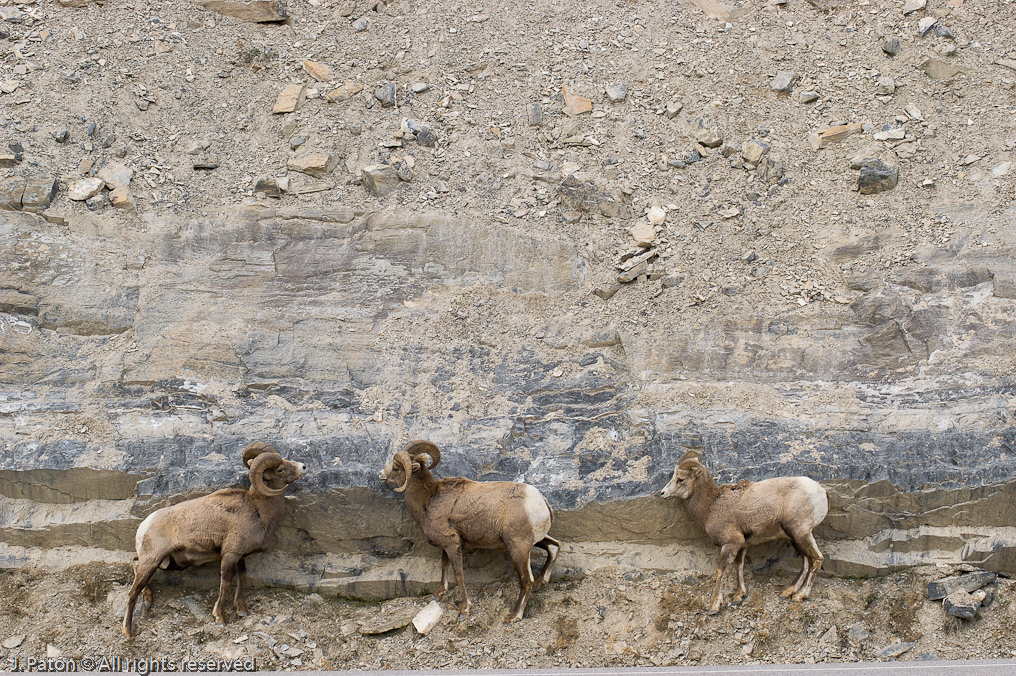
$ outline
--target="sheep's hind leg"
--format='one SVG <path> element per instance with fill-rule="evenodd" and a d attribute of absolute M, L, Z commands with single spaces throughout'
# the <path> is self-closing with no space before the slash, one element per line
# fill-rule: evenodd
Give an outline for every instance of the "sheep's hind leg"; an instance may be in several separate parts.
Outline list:
<path fill-rule="evenodd" d="M 747 548 L 739 550 L 734 562 L 737 572 L 737 583 L 738 587 L 730 605 L 739 605 L 743 602 L 747 595 L 746 585 L 744 579 L 744 565 Z"/>
<path fill-rule="evenodd" d="M 465 619 L 468 615 L 471 607 L 471 603 L 468 598 L 466 587 L 464 583 L 463 572 L 463 564 L 462 549 L 460 544 L 457 543 L 445 548 L 446 553 L 452 566 L 457 584 L 460 589 L 461 601 L 459 609 L 460 611 L 459 620 Z"/>
<path fill-rule="evenodd" d="M 712 603 L 707 613 L 709 615 L 714 615 L 718 613 L 723 600 L 722 583 L 723 576 L 727 566 L 731 564 L 737 556 L 739 551 L 744 547 L 743 539 L 740 543 L 729 543 L 722 546 L 716 572 L 716 587 Z"/>
<path fill-rule="evenodd" d="M 793 600 L 799 602 L 810 596 L 811 591 L 815 577 L 822 566 L 824 558 L 815 541 L 812 533 L 809 532 L 802 540 L 802 546 L 807 556 L 807 563 L 809 570 L 800 590 L 793 595 Z"/>
<path fill-rule="evenodd" d="M 533 546 L 543 549 L 547 552 L 547 558 L 542 567 L 540 572 L 534 583 L 538 586 L 549 582 L 553 567 L 556 561 L 561 545 L 560 541 L 547 536 Z"/>
<path fill-rule="evenodd" d="M 802 565 L 801 570 L 794 582 L 783 590 L 780 595 L 785 598 L 791 597 L 799 591 L 804 583 L 810 567 L 810 561 L 804 550 L 799 544 L 798 538 L 790 535 L 792 544 L 794 548 L 802 558 Z"/>
<path fill-rule="evenodd" d="M 224 553 L 221 560 L 220 567 L 220 586 L 219 595 L 212 609 L 212 615 L 214 619 L 218 624 L 222 625 L 226 624 L 224 613 L 224 608 L 231 581 L 241 555 L 236 553 Z"/>
<path fill-rule="evenodd" d="M 237 562 L 236 566 L 237 580 L 237 584 L 234 597 L 234 605 L 236 612 L 239 617 L 245 617 L 249 615 L 245 605 L 244 591 L 246 580 L 246 569 L 245 558 L 240 558 Z"/>
<path fill-rule="evenodd" d="M 134 633 L 132 627 L 133 616 L 137 600 L 139 595 L 143 590 L 147 589 L 148 584 L 157 569 L 162 557 L 151 561 L 139 562 L 135 570 L 135 578 L 128 594 L 127 604 L 123 621 L 122 628 L 124 634 L 126 638 L 134 638 Z"/>
<path fill-rule="evenodd" d="M 439 587 L 434 594 L 435 598 L 441 599 L 445 593 L 447 593 L 449 589 L 448 568 L 450 561 L 448 554 L 445 550 L 442 550 L 440 566 L 441 570 L 441 578 Z"/>
<path fill-rule="evenodd" d="M 534 583 L 534 579 L 531 567 L 531 546 L 515 546 L 509 548 L 509 554 L 519 578 L 520 588 L 519 597 L 513 610 L 504 620 L 505 624 L 514 622 L 522 619 L 529 596 Z"/>

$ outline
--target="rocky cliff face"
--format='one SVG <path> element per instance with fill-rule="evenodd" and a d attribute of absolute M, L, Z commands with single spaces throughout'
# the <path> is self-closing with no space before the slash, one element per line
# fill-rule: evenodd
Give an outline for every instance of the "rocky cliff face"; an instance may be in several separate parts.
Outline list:
<path fill-rule="evenodd" d="M 114 219 L 83 213 L 64 228 L 27 213 L 0 216 L 0 339 L 3 379 L 0 395 L 0 551 L 4 565 L 129 558 L 138 520 L 162 504 L 245 481 L 238 455 L 245 442 L 262 438 L 313 469 L 294 490 L 276 548 L 253 565 L 263 579 L 360 595 L 396 594 L 434 582 L 437 560 L 398 500 L 376 477 L 380 466 L 409 438 L 430 438 L 444 450 L 439 474 L 531 482 L 542 490 L 558 513 L 554 533 L 568 545 L 561 561 L 565 573 L 610 564 L 706 569 L 714 556 L 679 504 L 656 497 L 685 448 L 699 449 L 722 481 L 806 473 L 829 486 L 832 510 L 820 533 L 833 573 L 875 574 L 920 561 L 965 560 L 1008 571 L 1016 551 L 1012 347 L 1016 320 L 1010 246 L 988 256 L 971 247 L 919 249 L 920 267 L 853 276 L 854 300 L 783 311 L 741 305 L 732 297 L 718 311 L 669 316 L 602 301 L 588 294 L 591 256 L 571 240 L 445 216 L 367 213 L 346 209 L 248 208 L 200 218 L 151 217 L 140 232 L 125 232 Z M 773 546 L 754 562 L 770 566 L 789 552 Z M 1016 214 L 1002 215 L 1007 232 L 1016 232 Z M 496 575 L 499 558 L 476 556 Z M 848 242 L 834 256 L 854 256 Z"/>

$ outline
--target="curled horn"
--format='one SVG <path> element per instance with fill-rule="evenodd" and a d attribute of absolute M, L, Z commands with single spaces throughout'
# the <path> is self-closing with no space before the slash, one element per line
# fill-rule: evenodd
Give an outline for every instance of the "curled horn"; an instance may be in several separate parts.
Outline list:
<path fill-rule="evenodd" d="M 405 479 L 403 485 L 400 487 L 395 489 L 395 492 L 404 492 L 407 488 L 412 472 L 412 462 L 408 454 L 404 449 L 395 454 L 393 461 L 394 466 L 402 468 L 405 474 Z"/>
<path fill-rule="evenodd" d="M 428 465 L 428 469 L 432 469 L 438 465 L 441 457 L 440 449 L 432 442 L 424 440 L 415 440 L 408 443 L 401 451 L 411 457 L 416 454 L 422 453 L 426 453 L 431 456 L 432 462 Z"/>
<path fill-rule="evenodd" d="M 686 461 L 691 460 L 697 460 L 701 465 L 701 455 L 696 451 L 688 449 L 677 463 L 680 464 Z"/>
<path fill-rule="evenodd" d="M 249 474 L 252 485 L 257 492 L 265 496 L 270 497 L 281 496 L 286 490 L 287 486 L 280 488 L 270 488 L 264 483 L 263 474 L 266 470 L 275 468 L 281 465 L 283 461 L 280 455 L 276 453 L 262 453 L 256 457 L 251 465 Z"/>
<path fill-rule="evenodd" d="M 251 467 L 252 460 L 262 453 L 277 453 L 276 449 L 267 443 L 265 442 L 251 442 L 242 450 L 242 458 L 245 465 Z"/>

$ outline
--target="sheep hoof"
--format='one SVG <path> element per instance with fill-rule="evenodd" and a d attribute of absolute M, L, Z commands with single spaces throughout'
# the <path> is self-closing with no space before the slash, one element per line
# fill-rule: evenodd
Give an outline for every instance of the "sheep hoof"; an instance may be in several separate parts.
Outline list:
<path fill-rule="evenodd" d="M 793 595 L 792 598 L 793 601 L 799 603 L 808 597 L 807 593 L 801 592 Z"/>
<path fill-rule="evenodd" d="M 129 639 L 133 639 L 134 635 L 133 631 L 129 628 L 125 626 L 122 628 L 125 638 Z"/>
<path fill-rule="evenodd" d="M 508 617 L 507 615 L 503 621 L 503 624 L 508 625 L 520 620 L 521 618 L 517 617 L 514 615 L 509 615 Z"/>
<path fill-rule="evenodd" d="M 793 586 L 790 586 L 783 590 L 780 594 L 781 597 L 786 598 L 790 597 L 795 594 L 795 590 Z"/>
<path fill-rule="evenodd" d="M 247 617 L 249 613 L 245 610 L 237 610 L 236 613 L 238 617 Z"/>
<path fill-rule="evenodd" d="M 743 603 L 744 599 L 744 597 L 734 597 L 730 602 L 730 607 L 735 607 L 739 606 Z"/>

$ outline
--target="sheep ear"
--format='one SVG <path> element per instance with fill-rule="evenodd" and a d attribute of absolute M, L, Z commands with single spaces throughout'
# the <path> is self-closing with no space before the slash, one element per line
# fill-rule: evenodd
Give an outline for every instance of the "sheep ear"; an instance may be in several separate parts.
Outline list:
<path fill-rule="evenodd" d="M 693 477 L 697 477 L 701 476 L 704 468 L 700 463 L 696 462 L 689 470 L 689 475 Z"/>
<path fill-rule="evenodd" d="M 419 471 L 421 467 L 419 462 L 413 462 L 412 465 L 412 471 L 415 472 Z"/>

